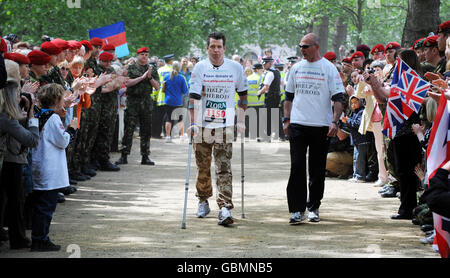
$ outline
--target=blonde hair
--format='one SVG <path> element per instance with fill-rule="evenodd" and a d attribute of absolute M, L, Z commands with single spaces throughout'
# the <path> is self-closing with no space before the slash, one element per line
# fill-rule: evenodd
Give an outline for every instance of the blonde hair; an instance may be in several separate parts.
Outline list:
<path fill-rule="evenodd" d="M 174 61 L 172 64 L 172 71 L 170 77 L 171 80 L 177 76 L 178 76 L 179 72 L 181 67 L 179 62 L 178 61 Z"/>
<path fill-rule="evenodd" d="M 85 63 L 84 58 L 80 56 L 76 56 L 72 59 L 74 60 L 70 63 L 70 67 L 73 67 L 75 65 L 81 65 L 83 67 Z"/>
<path fill-rule="evenodd" d="M 58 64 L 59 69 L 60 68 L 64 67 L 69 68 L 69 64 L 68 64 L 67 60 L 65 60 L 63 61 Z"/>
<path fill-rule="evenodd" d="M 3 62 L 5 62 L 5 67 L 7 74 L 7 81 L 10 82 L 14 82 L 18 84 L 19 84 L 21 79 L 20 75 L 19 64 L 11 60 L 7 59 Z"/>
<path fill-rule="evenodd" d="M 22 118 L 22 115 L 17 101 L 18 95 L 18 84 L 16 83 L 10 82 L 6 87 L 1 90 L 0 91 L 0 113 L 4 113 L 8 115 L 10 117 L 9 118 L 18 120 Z"/>
<path fill-rule="evenodd" d="M 446 67 L 446 71 L 444 72 L 449 72 L 450 70 L 450 36 L 449 36 L 446 41 L 446 44 L 445 55 L 447 59 Z"/>
<path fill-rule="evenodd" d="M 426 111 L 426 117 L 429 123 L 430 121 L 430 123 L 434 122 L 435 117 L 438 105 L 438 104 L 434 99 L 430 98 L 429 98 L 426 103 L 426 107 L 425 105 Z"/>

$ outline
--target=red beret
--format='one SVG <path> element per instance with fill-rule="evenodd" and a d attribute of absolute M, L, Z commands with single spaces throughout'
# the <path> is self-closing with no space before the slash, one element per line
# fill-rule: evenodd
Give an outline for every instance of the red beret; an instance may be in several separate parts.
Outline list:
<path fill-rule="evenodd" d="M 70 40 L 68 41 L 67 41 L 69 45 L 69 49 L 74 50 L 80 49 L 82 45 L 81 43 L 75 40 Z"/>
<path fill-rule="evenodd" d="M 347 57 L 345 57 L 342 61 L 342 63 L 347 63 L 351 64 L 351 58 Z"/>
<path fill-rule="evenodd" d="M 115 46 L 111 44 L 107 44 L 103 45 L 103 46 L 101 50 L 105 51 L 109 51 L 111 50 L 115 51 Z"/>
<path fill-rule="evenodd" d="M 391 42 L 387 44 L 385 48 L 386 51 L 390 49 L 402 48 L 401 47 L 401 45 L 399 43 L 395 42 Z"/>
<path fill-rule="evenodd" d="M 417 49 L 423 47 L 423 44 L 426 38 L 421 38 L 417 40 L 416 40 L 413 45 L 413 49 Z"/>
<path fill-rule="evenodd" d="M 370 47 L 364 44 L 360 44 L 362 45 L 358 45 L 356 49 L 358 51 L 362 51 L 360 52 L 365 51 L 370 51 Z"/>
<path fill-rule="evenodd" d="M 438 35 L 434 35 L 434 36 L 427 37 L 423 43 L 423 47 L 432 47 L 437 46 L 437 41 Z"/>
<path fill-rule="evenodd" d="M 384 45 L 380 44 L 376 44 L 378 45 L 375 45 L 372 49 L 370 53 L 373 55 L 374 53 L 383 52 L 385 49 Z"/>
<path fill-rule="evenodd" d="M 446 33 L 450 33 L 450 20 L 448 21 L 447 21 L 443 23 L 438 26 L 438 29 L 436 33 L 438 33 L 438 34 L 442 32 Z"/>
<path fill-rule="evenodd" d="M 6 53 L 8 52 L 7 45 L 4 39 L 2 38 L 0 38 L 1 39 L 0 44 L 0 52 Z"/>
<path fill-rule="evenodd" d="M 337 57 L 335 53 L 331 51 L 329 51 L 330 52 L 326 52 L 324 55 L 324 59 L 325 58 L 330 61 L 332 60 L 336 60 Z"/>
<path fill-rule="evenodd" d="M 104 52 L 106 51 L 102 52 L 99 56 L 99 60 L 104 61 L 106 62 L 111 61 L 114 59 L 114 55 L 108 52 Z"/>
<path fill-rule="evenodd" d="M 90 42 L 92 46 L 103 46 L 103 40 L 97 37 L 95 37 L 91 39 L 90 39 L 89 43 Z"/>
<path fill-rule="evenodd" d="M 86 47 L 91 51 L 93 50 L 92 44 L 88 41 L 87 40 L 83 40 L 79 42 L 81 43 L 81 44 Z"/>
<path fill-rule="evenodd" d="M 144 52 L 149 52 L 149 49 L 147 47 L 143 47 L 137 50 L 137 52 L 138 54 Z"/>
<path fill-rule="evenodd" d="M 30 58 L 30 64 L 40 65 L 44 65 L 49 63 L 51 58 L 51 56 L 50 56 L 44 52 L 37 50 L 32 50 L 28 55 L 29 60 Z"/>
<path fill-rule="evenodd" d="M 61 53 L 62 52 L 62 48 L 58 47 L 58 46 L 51 42 L 44 42 L 40 47 L 42 51 L 50 55 L 57 55 Z"/>
<path fill-rule="evenodd" d="M 19 53 L 5 53 L 4 56 L 5 59 L 8 59 L 14 61 L 19 64 L 30 64 L 30 59 L 26 56 Z"/>
<path fill-rule="evenodd" d="M 63 50 L 69 49 L 69 43 L 66 41 L 59 38 L 55 38 L 57 39 L 53 39 L 51 42 L 55 44 L 55 45 L 59 47 Z"/>
<path fill-rule="evenodd" d="M 361 58 L 359 57 L 365 58 L 364 54 L 360 51 L 358 51 L 354 53 L 353 54 L 350 59 L 353 60 L 355 58 Z"/>

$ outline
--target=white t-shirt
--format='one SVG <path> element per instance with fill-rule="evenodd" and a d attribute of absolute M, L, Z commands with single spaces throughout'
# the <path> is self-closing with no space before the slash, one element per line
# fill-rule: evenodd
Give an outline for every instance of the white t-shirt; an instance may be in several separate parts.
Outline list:
<path fill-rule="evenodd" d="M 299 124 L 309 126 L 329 126 L 332 121 L 332 103 L 331 99 L 333 95 L 340 93 L 344 93 L 345 91 L 341 78 L 335 66 L 325 58 L 322 58 L 315 62 L 311 63 L 306 60 L 303 60 L 297 63 L 291 68 L 286 87 L 286 92 L 295 93 L 290 119 L 290 123 Z"/>
<path fill-rule="evenodd" d="M 263 84 L 266 85 L 270 86 L 273 80 L 274 80 L 274 76 L 273 72 L 272 72 L 268 70 L 267 70 L 264 77 L 264 81 Z"/>
<path fill-rule="evenodd" d="M 69 185 L 69 181 L 65 149 L 70 142 L 70 135 L 66 131 L 60 118 L 57 114 L 53 114 L 46 122 L 40 134 L 40 140 L 38 146 L 33 150 L 32 161 L 32 166 L 34 190 L 53 190 L 70 186 Z"/>
<path fill-rule="evenodd" d="M 196 64 L 193 70 L 190 81 L 190 94 L 196 94 L 201 95 L 202 103 L 202 109 L 197 111 L 195 122 L 198 126 L 210 128 L 218 128 L 230 126 L 234 126 L 235 106 L 235 92 L 243 92 L 248 90 L 248 83 L 242 67 L 239 63 L 225 58 L 223 64 L 218 67 L 213 66 L 208 58 Z"/>

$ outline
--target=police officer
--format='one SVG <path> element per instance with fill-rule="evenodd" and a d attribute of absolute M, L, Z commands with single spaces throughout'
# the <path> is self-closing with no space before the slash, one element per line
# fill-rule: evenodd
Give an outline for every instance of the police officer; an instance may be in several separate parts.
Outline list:
<path fill-rule="evenodd" d="M 284 111 L 283 106 L 284 108 L 285 94 L 285 89 L 286 73 L 284 70 L 284 64 L 278 63 L 274 65 L 275 69 L 280 73 L 280 106 L 279 104 L 280 112 L 280 118 L 281 120 L 284 116 Z M 280 123 L 279 129 L 280 139 L 282 141 L 286 140 L 286 137 L 283 131 L 283 127 Z"/>
<path fill-rule="evenodd" d="M 154 129 L 154 133 L 160 135 L 162 130 L 165 134 L 165 130 L 163 127 L 164 123 L 163 122 L 163 116 L 165 112 L 166 106 L 164 101 L 165 97 L 165 93 L 160 89 L 155 90 L 156 94 L 156 100 L 155 119 L 153 123 L 155 125 Z M 157 69 L 159 76 L 159 84 L 163 85 L 164 78 L 172 72 L 172 66 L 174 54 L 170 54 L 163 57 L 165 64 L 161 67 Z"/>
<path fill-rule="evenodd" d="M 155 165 L 155 163 L 149 159 L 150 151 L 150 144 L 152 117 L 153 100 L 151 97 L 152 87 L 156 90 L 160 90 L 160 85 L 158 81 L 159 76 L 156 68 L 148 63 L 149 48 L 143 47 L 137 50 L 137 63 L 133 64 L 128 67 L 128 76 L 130 79 L 126 82 L 127 90 L 127 109 L 125 110 L 124 123 L 125 124 L 122 142 L 121 158 L 115 164 L 128 164 L 127 157 L 130 153 L 132 145 L 133 135 L 137 123 L 139 123 L 140 129 L 140 148 L 142 159 L 141 164 L 146 165 Z"/>
<path fill-rule="evenodd" d="M 267 139 L 270 143 L 270 138 L 272 134 L 272 109 L 274 108 L 278 109 L 280 102 L 280 91 L 281 77 L 279 72 L 273 68 L 273 57 L 263 57 L 263 66 L 265 71 L 262 88 L 258 91 L 258 95 L 260 96 L 265 93 L 265 103 L 264 107 L 267 108 L 267 128 L 266 133 Z M 281 126 L 281 120 L 277 114 L 277 120 Z"/>
<path fill-rule="evenodd" d="M 265 95 L 258 96 L 258 92 L 261 86 L 263 79 L 263 65 L 259 63 L 253 65 L 253 73 L 247 77 L 249 87 L 248 92 L 248 108 L 254 110 L 256 115 L 256 136 L 259 137 L 259 109 L 264 106 Z M 246 121 L 246 136 L 248 137 L 253 129 L 249 125 L 250 120 L 247 116 Z M 235 97 L 236 105 L 239 99 L 239 96 L 236 92 L 236 99 Z"/>

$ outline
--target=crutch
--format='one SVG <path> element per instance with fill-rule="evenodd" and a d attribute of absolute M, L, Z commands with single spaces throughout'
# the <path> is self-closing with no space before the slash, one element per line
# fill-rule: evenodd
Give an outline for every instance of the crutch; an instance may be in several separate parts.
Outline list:
<path fill-rule="evenodd" d="M 245 178 L 244 171 L 244 146 L 245 132 L 241 132 L 241 197 L 242 209 L 241 218 L 245 218 L 244 209 L 244 182 Z"/>
<path fill-rule="evenodd" d="M 186 229 L 186 213 L 188 194 L 189 184 L 190 172 L 191 158 L 193 146 L 193 136 L 192 134 L 190 140 L 189 145 L 188 156 L 187 169 L 185 187 L 185 197 L 184 202 L 183 217 L 181 229 Z"/>

